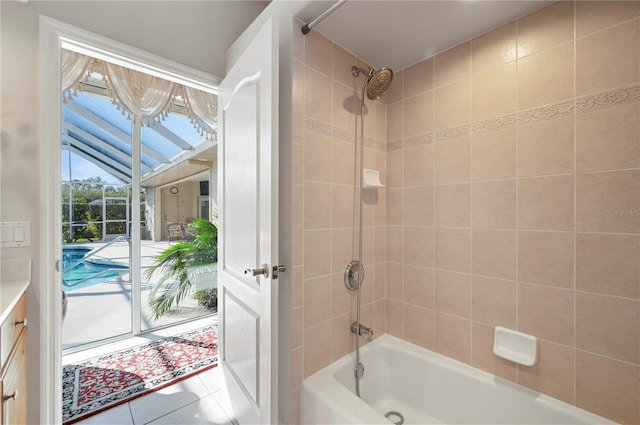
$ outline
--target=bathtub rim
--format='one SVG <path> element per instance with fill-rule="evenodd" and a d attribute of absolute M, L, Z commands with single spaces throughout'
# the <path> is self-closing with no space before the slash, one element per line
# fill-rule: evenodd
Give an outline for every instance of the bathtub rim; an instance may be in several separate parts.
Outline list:
<path fill-rule="evenodd" d="M 438 366 L 453 370 L 473 379 L 481 380 L 491 385 L 507 387 L 516 391 L 523 392 L 535 398 L 537 402 L 559 410 L 583 417 L 588 420 L 587 424 L 610 425 L 619 425 L 618 423 L 594 413 L 537 391 L 473 366 L 388 334 L 384 334 L 361 348 L 361 356 L 366 357 L 367 353 L 378 347 L 404 351 L 432 362 Z M 343 368 L 353 364 L 355 360 L 355 352 L 351 352 L 304 379 L 301 388 L 301 418 L 306 414 L 305 405 L 312 393 L 322 402 L 330 406 L 343 406 L 347 398 L 352 399 L 349 403 L 349 408 L 341 409 L 337 416 L 352 423 L 363 423 L 370 424 L 389 423 L 384 416 L 342 384 L 336 375 Z"/>

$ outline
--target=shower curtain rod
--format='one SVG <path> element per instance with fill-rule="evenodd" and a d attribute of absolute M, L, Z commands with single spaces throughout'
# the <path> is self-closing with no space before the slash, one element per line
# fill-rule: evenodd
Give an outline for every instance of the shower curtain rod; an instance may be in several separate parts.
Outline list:
<path fill-rule="evenodd" d="M 304 25 L 301 29 L 303 34 L 309 33 L 312 28 L 330 14 L 346 2 L 348 0 L 338 0 L 338 1 L 318 17 L 308 24 Z"/>

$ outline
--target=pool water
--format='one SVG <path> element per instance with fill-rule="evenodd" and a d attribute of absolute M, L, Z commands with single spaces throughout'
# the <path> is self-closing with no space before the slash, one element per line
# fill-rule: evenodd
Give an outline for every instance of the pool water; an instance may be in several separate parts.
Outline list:
<path fill-rule="evenodd" d="M 81 263 L 69 270 L 63 273 L 63 290 L 67 292 L 90 286 L 112 280 L 118 278 L 118 270 L 126 270 L 129 268 L 122 266 L 98 264 L 86 261 Z M 63 270 L 77 261 L 83 258 L 92 249 L 84 248 L 63 248 L 62 257 L 62 266 Z"/>

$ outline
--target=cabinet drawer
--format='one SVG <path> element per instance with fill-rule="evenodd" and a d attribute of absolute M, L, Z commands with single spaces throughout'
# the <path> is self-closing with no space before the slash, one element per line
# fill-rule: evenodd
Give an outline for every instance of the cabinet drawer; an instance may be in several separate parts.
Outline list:
<path fill-rule="evenodd" d="M 26 294 L 25 292 L 0 328 L 0 364 L 3 369 L 8 357 L 21 332 L 26 326 L 26 313 Z M 17 324 L 16 322 L 21 322 Z"/>
<path fill-rule="evenodd" d="M 26 332 L 22 332 L 17 342 L 14 350 L 7 363 L 2 380 L 2 425 L 16 425 L 27 424 L 27 379 L 26 358 L 27 354 L 26 339 Z"/>

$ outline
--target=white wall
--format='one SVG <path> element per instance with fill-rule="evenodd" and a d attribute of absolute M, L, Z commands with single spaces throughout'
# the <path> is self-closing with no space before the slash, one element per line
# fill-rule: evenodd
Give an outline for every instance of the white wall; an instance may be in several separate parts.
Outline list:
<path fill-rule="evenodd" d="M 0 158 L 0 220 L 5 221 L 25 220 L 31 222 L 31 247 L 4 249 L 0 252 L 2 258 L 32 257 L 33 261 L 32 275 L 36 280 L 39 273 L 38 261 L 40 212 L 39 208 L 38 137 L 37 122 L 38 118 L 37 95 L 37 21 L 29 11 L 17 4 L 2 2 L 1 41 L 0 87 L 1 99 L 0 125 L 1 133 Z M 43 300 L 39 299 L 39 294 L 33 287 L 39 283 L 34 281 L 28 292 L 27 304 L 29 324 L 28 343 L 28 391 L 35 402 L 39 398 L 38 389 L 40 371 L 38 363 L 39 337 L 38 323 L 40 322 L 39 305 Z M 37 423 L 39 408 L 36 403 L 30 408 L 29 423 Z"/>
<path fill-rule="evenodd" d="M 39 281 L 40 204 L 38 127 L 38 21 L 40 13 L 161 56 L 222 78 L 224 71 L 224 50 L 265 6 L 266 2 L 93 2 L 21 2 L 1 1 L 0 6 L 1 23 L 0 50 L 0 221 L 30 221 L 32 228 L 32 247 L 5 249 L 0 252 L 2 258 L 32 257 L 34 282 L 28 290 L 29 331 L 28 342 L 28 359 L 29 423 L 39 423 L 40 412 L 39 397 L 42 371 L 39 363 L 40 341 L 40 313 L 43 303 L 59 301 L 43 299 Z"/>

